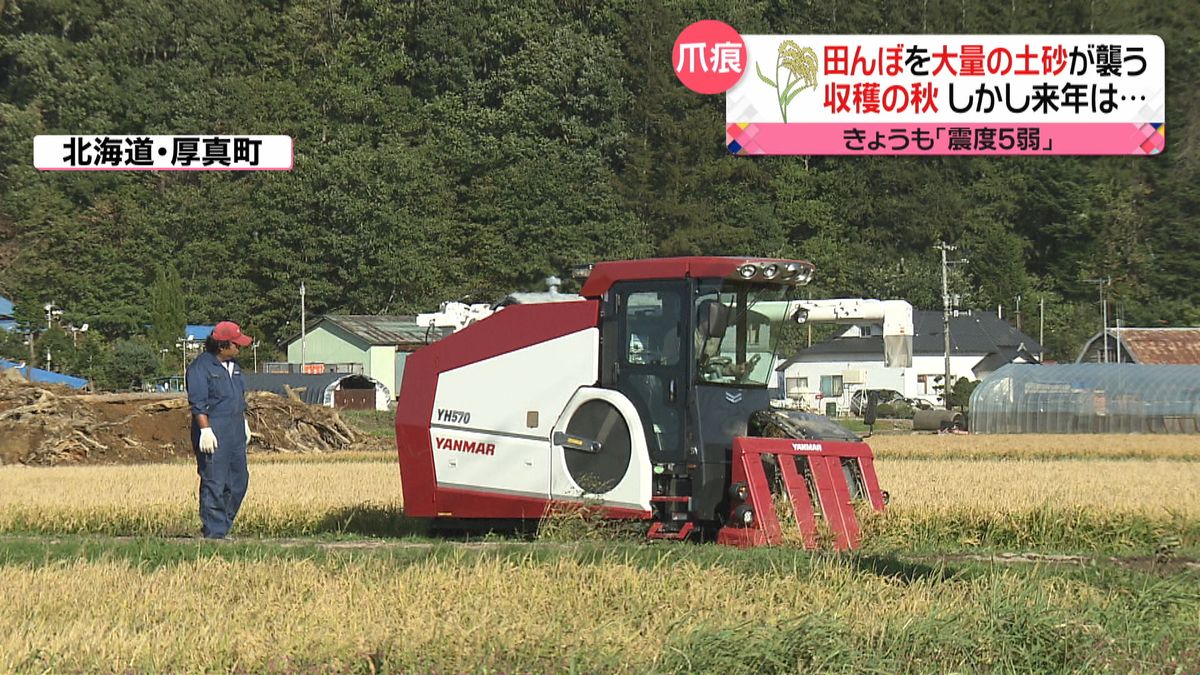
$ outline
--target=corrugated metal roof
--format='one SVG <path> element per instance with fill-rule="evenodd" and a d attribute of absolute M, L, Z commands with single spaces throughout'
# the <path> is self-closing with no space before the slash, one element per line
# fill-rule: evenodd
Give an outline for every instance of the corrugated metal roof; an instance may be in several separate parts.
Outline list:
<path fill-rule="evenodd" d="M 402 345 L 423 344 L 441 337 L 440 332 L 436 331 L 431 335 L 427 328 L 417 325 L 415 316 L 407 315 L 326 315 L 322 318 L 373 345 Z"/>
<path fill-rule="evenodd" d="M 1200 327 L 1186 327 L 1182 328 L 1135 328 L 1109 329 L 1109 334 L 1121 341 L 1138 364 L 1160 364 L 1167 365 L 1190 364 L 1200 364 Z"/>

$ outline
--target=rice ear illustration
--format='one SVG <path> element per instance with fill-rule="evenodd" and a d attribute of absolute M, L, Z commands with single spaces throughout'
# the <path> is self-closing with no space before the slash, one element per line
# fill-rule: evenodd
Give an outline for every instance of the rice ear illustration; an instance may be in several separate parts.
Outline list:
<path fill-rule="evenodd" d="M 756 60 L 755 67 L 759 78 L 768 85 L 776 89 L 779 108 L 784 122 L 788 122 L 787 115 L 787 108 L 798 93 L 817 86 L 818 61 L 814 50 L 808 47 L 801 47 L 793 40 L 786 40 L 779 45 L 774 80 L 765 76 Z M 787 77 L 783 81 L 780 76 L 781 69 Z"/>

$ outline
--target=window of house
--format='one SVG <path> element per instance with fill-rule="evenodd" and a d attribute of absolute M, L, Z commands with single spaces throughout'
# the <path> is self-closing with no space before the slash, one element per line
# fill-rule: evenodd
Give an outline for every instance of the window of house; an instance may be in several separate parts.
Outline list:
<path fill-rule="evenodd" d="M 841 396 L 843 389 L 843 379 L 841 375 L 822 375 L 820 382 L 820 389 L 823 396 L 828 397 L 832 397 Z"/>
<path fill-rule="evenodd" d="M 808 390 L 808 377 L 788 377 L 785 382 L 786 390 L 787 392 L 804 391 Z"/>

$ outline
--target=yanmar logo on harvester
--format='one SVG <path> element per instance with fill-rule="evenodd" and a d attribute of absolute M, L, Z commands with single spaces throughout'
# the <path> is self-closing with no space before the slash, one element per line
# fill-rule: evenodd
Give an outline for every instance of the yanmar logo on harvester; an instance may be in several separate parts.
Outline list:
<path fill-rule="evenodd" d="M 815 548 L 821 521 L 834 533 L 837 548 L 854 548 L 860 539 L 855 505 L 882 511 L 886 499 L 877 482 L 871 451 L 861 439 L 823 417 L 771 408 L 768 388 L 780 333 L 786 321 L 882 322 L 887 366 L 911 366 L 912 309 L 906 302 L 870 300 L 799 300 L 796 290 L 811 279 L 814 267 L 806 261 L 726 257 L 695 257 L 597 263 L 576 297 L 555 291 L 498 308 L 446 304 L 440 313 L 420 316 L 427 326 L 451 326 L 456 332 L 412 354 L 407 360 L 397 408 L 397 443 L 407 516 L 448 519 L 537 519 L 556 503 L 596 503 L 606 516 L 649 520 L 649 537 L 710 540 L 743 547 L 779 543 L 784 535 L 774 500 L 790 504 L 803 542 Z M 496 456 L 494 444 L 503 441 L 504 453 Z M 440 436 L 449 431 L 473 440 Z"/>
<path fill-rule="evenodd" d="M 435 443 L 438 450 L 449 450 L 484 455 L 491 456 L 495 454 L 495 443 L 490 443 L 457 439 L 435 437 Z"/>

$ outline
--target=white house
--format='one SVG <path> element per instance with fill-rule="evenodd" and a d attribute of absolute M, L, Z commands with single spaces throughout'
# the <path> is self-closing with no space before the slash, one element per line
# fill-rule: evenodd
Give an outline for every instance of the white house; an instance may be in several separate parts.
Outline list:
<path fill-rule="evenodd" d="M 804 349 L 777 367 L 783 375 L 784 395 L 808 407 L 825 411 L 829 402 L 834 402 L 839 413 L 848 411 L 851 397 L 858 389 L 888 389 L 897 391 L 908 398 L 920 398 L 936 405 L 941 404 L 938 390 L 945 373 L 943 322 L 941 311 L 914 311 L 913 361 L 909 368 L 886 368 L 881 324 L 853 325 L 836 337 Z M 991 311 L 966 311 L 950 318 L 950 369 L 952 381 L 962 377 L 977 380 L 1009 363 L 1037 363 L 1041 347 L 1036 340 L 1019 331 Z"/>

